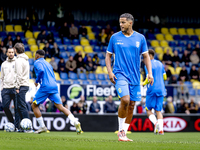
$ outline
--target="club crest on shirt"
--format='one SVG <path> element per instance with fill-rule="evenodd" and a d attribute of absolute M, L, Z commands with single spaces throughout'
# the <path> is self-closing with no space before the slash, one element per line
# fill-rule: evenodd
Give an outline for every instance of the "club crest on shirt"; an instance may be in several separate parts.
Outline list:
<path fill-rule="evenodd" d="M 136 41 L 136 47 L 139 48 L 139 46 L 140 42 L 138 41 Z"/>

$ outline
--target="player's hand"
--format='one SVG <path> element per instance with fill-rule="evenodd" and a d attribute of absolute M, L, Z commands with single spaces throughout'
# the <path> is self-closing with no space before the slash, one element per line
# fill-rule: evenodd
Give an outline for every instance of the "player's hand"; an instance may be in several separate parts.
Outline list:
<path fill-rule="evenodd" d="M 19 93 L 19 90 L 16 90 L 17 93 Z"/>
<path fill-rule="evenodd" d="M 110 73 L 109 76 L 110 81 L 114 84 L 116 83 L 114 79 L 117 79 L 115 75 L 112 73 Z"/>
<path fill-rule="evenodd" d="M 153 85 L 154 81 L 154 79 L 152 75 L 153 74 L 148 74 L 148 81 L 150 81 L 150 84 Z"/>
<path fill-rule="evenodd" d="M 38 85 L 38 83 L 35 83 L 36 88 Z"/>

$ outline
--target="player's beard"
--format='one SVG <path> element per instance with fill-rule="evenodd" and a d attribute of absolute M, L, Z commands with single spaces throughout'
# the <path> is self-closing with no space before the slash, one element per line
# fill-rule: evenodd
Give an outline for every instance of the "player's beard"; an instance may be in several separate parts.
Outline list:
<path fill-rule="evenodd" d="M 9 55 L 9 59 L 11 60 L 15 57 L 14 56 L 10 57 Z"/>
<path fill-rule="evenodd" d="M 129 28 L 123 28 L 125 27 L 121 28 L 122 33 L 127 33 L 128 29 Z"/>

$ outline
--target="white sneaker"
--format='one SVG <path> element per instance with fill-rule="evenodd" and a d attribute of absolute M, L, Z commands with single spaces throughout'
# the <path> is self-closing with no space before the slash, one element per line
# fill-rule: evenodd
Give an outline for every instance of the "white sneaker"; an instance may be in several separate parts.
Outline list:
<path fill-rule="evenodd" d="M 49 131 L 48 130 L 46 127 L 42 127 L 40 128 L 36 131 L 33 133 L 39 134 L 45 132 Z"/>
<path fill-rule="evenodd" d="M 154 134 L 158 134 L 159 129 L 159 125 L 157 121 L 154 126 Z"/>
<path fill-rule="evenodd" d="M 80 122 L 79 122 L 75 123 L 75 125 L 77 134 L 81 134 L 82 131 Z"/>

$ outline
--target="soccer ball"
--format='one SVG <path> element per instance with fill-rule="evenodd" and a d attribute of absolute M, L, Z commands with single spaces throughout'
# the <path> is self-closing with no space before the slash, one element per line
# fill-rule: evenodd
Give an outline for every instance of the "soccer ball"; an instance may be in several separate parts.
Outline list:
<path fill-rule="evenodd" d="M 4 126 L 4 131 L 7 132 L 14 132 L 15 131 L 15 127 L 13 123 L 9 122 Z"/>
<path fill-rule="evenodd" d="M 21 129 L 28 130 L 32 129 L 32 123 L 30 119 L 26 118 L 22 120 L 20 124 L 20 126 L 23 128 Z"/>

